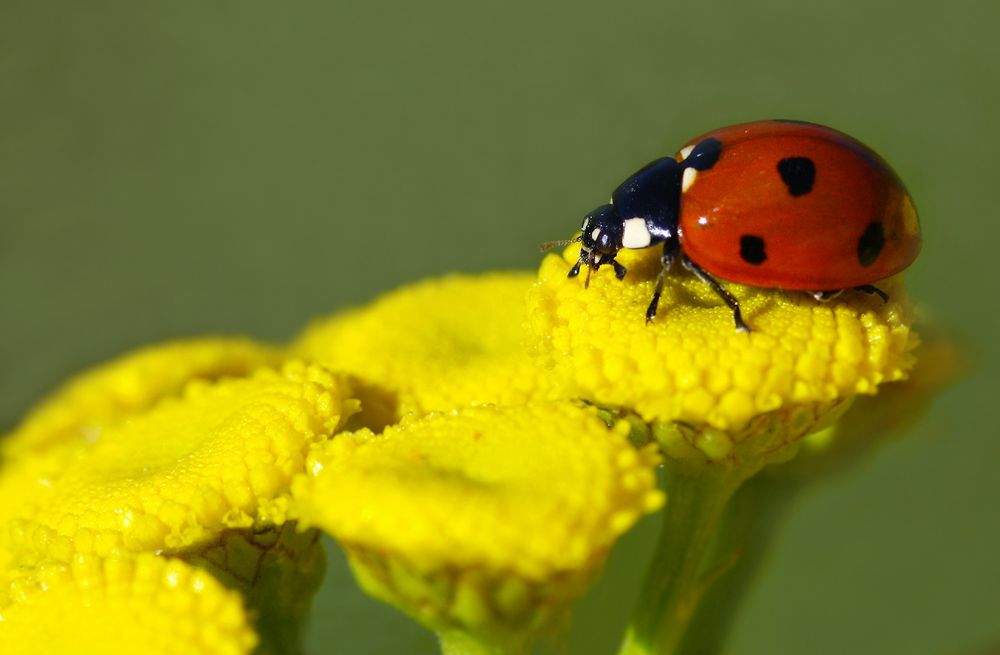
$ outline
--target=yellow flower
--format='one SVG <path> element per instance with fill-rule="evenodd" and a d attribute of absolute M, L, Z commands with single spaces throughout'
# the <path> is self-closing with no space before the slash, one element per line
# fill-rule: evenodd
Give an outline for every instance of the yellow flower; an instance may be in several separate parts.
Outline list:
<path fill-rule="evenodd" d="M 367 307 L 317 321 L 291 346 L 294 354 L 352 374 L 362 406 L 366 427 L 380 428 L 411 412 L 419 414 L 478 404 L 519 404 L 537 397 L 548 381 L 544 373 L 536 370 L 525 346 L 524 297 L 534 278 L 527 273 L 498 273 L 475 276 L 456 275 L 408 286 L 391 293 Z"/>
<path fill-rule="evenodd" d="M 578 397 L 612 412 L 636 413 L 646 423 L 665 456 L 666 488 L 672 500 L 664 513 L 660 541 L 621 652 L 627 655 L 677 651 L 702 596 L 735 556 L 716 540 L 717 526 L 731 497 L 741 485 L 767 465 L 785 461 L 796 455 L 805 437 L 837 421 L 859 394 L 874 394 L 883 383 L 904 380 L 913 365 L 917 337 L 910 327 L 912 310 L 899 277 L 878 283 L 891 300 L 887 301 L 852 290 L 825 304 L 807 294 L 723 283 L 739 302 L 752 333 L 737 332 L 731 311 L 710 287 L 679 266 L 666 276 L 657 319 L 648 325 L 645 316 L 661 265 L 657 249 L 620 252 L 619 260 L 629 271 L 620 281 L 608 270 L 597 271 L 589 285 L 566 275 L 579 249 L 571 246 L 560 256 L 547 256 L 528 298 L 528 313 L 543 367 L 550 369 L 556 395 Z"/>
<path fill-rule="evenodd" d="M 0 474 L 0 493 L 6 499 L 0 517 L 7 520 L 9 551 L 28 564 L 35 558 L 66 561 L 75 553 L 114 554 L 120 552 L 175 551 L 210 540 L 225 528 L 257 527 L 285 521 L 288 487 L 293 476 L 303 471 L 308 445 L 329 437 L 353 409 L 342 383 L 323 369 L 292 363 L 279 372 L 265 368 L 249 378 L 189 385 L 183 397 L 164 400 L 154 409 L 106 431 L 87 450 L 60 448 L 38 454 L 28 463 L 13 462 Z M 37 474 L 47 468 L 46 478 Z"/>
<path fill-rule="evenodd" d="M 20 581 L 9 596 L 0 599 L 0 651 L 6 655 L 56 653 L 107 655 L 117 653 L 138 653 L 153 655 L 229 655 L 250 654 L 257 642 L 237 593 L 228 591 L 208 574 L 177 560 L 142 555 L 136 558 L 129 557 L 104 559 L 93 556 L 78 556 L 69 564 L 49 564 L 39 567 L 31 576 Z"/>
<path fill-rule="evenodd" d="M 0 473 L 0 578 L 19 579 L 44 562 L 69 562 L 79 555 L 110 557 L 146 552 L 174 555 L 206 567 L 229 586 L 240 590 L 255 609 L 272 608 L 257 627 L 267 643 L 295 642 L 282 635 L 295 631 L 323 571 L 317 532 L 299 533 L 287 522 L 291 480 L 304 472 L 309 446 L 329 438 L 357 408 L 347 383 L 321 367 L 291 361 L 282 370 L 260 369 L 250 377 L 190 383 L 179 397 L 164 398 L 155 407 L 105 429 L 94 442 L 66 442 L 9 462 Z"/>
<path fill-rule="evenodd" d="M 313 475 L 296 482 L 295 493 L 303 519 L 331 533 L 345 548 L 361 583 L 370 593 L 396 605 L 438 631 L 456 630 L 502 639 L 547 627 L 562 617 L 569 602 L 580 595 L 602 563 L 611 544 L 643 514 L 659 508 L 664 498 L 655 487 L 654 466 L 658 460 L 652 450 L 635 450 L 626 439 L 627 424 L 611 431 L 590 410 L 567 402 L 506 407 L 482 407 L 404 421 L 377 436 L 366 430 L 345 434 L 318 447 L 311 466 Z"/>
<path fill-rule="evenodd" d="M 580 279 L 567 279 L 566 272 L 577 254 L 569 248 L 562 258 L 551 254 L 543 263 L 528 301 L 533 333 L 561 396 L 583 398 L 602 406 L 630 408 L 651 423 L 664 424 L 677 422 L 722 433 L 740 433 L 758 416 L 780 411 L 796 412 L 807 406 L 819 418 L 856 394 L 873 394 L 880 383 L 903 379 L 914 362 L 910 352 L 918 342 L 909 325 L 911 313 L 905 291 L 897 279 L 883 283 L 891 298 L 888 304 L 859 292 L 847 292 L 839 299 L 822 304 L 806 294 L 726 284 L 739 300 L 753 333 L 736 332 L 730 311 L 707 286 L 685 271 L 675 269 L 667 278 L 657 318 L 647 326 L 644 315 L 660 264 L 657 250 L 621 251 L 620 260 L 630 271 L 622 281 L 606 269 L 594 275 L 588 290 Z M 717 441 L 702 449 L 709 458 L 726 457 L 731 446 Z"/>
<path fill-rule="evenodd" d="M 185 384 L 194 379 L 211 380 L 232 376 L 243 376 L 262 366 L 276 364 L 281 360 L 277 351 L 248 339 L 238 338 L 199 338 L 164 343 L 139 349 L 118 359 L 85 372 L 72 379 L 40 403 L 22 422 L 14 432 L 0 441 L 5 458 L 19 457 L 69 441 L 95 440 L 104 429 L 136 413 L 146 410 L 163 398 L 178 395 Z"/>

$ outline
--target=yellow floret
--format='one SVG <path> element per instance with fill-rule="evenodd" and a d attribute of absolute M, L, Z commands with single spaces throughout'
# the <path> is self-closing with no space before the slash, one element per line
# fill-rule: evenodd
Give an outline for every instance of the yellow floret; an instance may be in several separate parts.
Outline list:
<path fill-rule="evenodd" d="M 21 456 L 69 441 L 96 440 L 103 430 L 136 413 L 146 410 L 163 398 L 178 395 L 185 384 L 194 379 L 211 380 L 232 376 L 243 376 L 262 366 L 277 364 L 280 360 L 278 352 L 266 346 L 245 338 L 200 338 L 169 342 L 143 348 L 76 376 L 38 405 L 13 432 L 1 441 L 4 456 L 8 458 Z"/>
<path fill-rule="evenodd" d="M 583 590 L 602 562 L 611 544 L 641 516 L 664 502 L 653 472 L 658 457 L 648 448 L 636 451 L 627 440 L 627 423 L 610 431 L 594 412 L 567 402 L 503 408 L 483 407 L 407 420 L 377 436 L 368 431 L 342 435 L 318 448 L 311 467 L 314 475 L 296 482 L 295 495 L 304 520 L 328 531 L 345 546 L 362 584 L 370 593 L 397 605 L 436 629 L 456 625 L 473 631 L 497 629 L 497 625 L 521 626 L 552 621 Z"/>
<path fill-rule="evenodd" d="M 320 367 L 291 362 L 281 372 L 264 368 L 250 377 L 214 383 L 191 383 L 180 398 L 166 399 L 155 408 L 105 431 L 90 447 L 56 447 L 22 461 L 13 461 L 0 472 L 0 551 L 7 551 L 21 567 L 50 559 L 67 562 L 76 553 L 106 556 L 122 552 L 177 551 L 215 539 L 223 529 L 275 525 L 285 521 L 290 481 L 303 470 L 309 445 L 329 437 L 356 406 L 341 380 Z"/>
<path fill-rule="evenodd" d="M 236 655 L 253 652 L 257 639 L 250 626 L 239 595 L 226 589 L 208 574 L 177 560 L 142 555 L 137 557 L 103 559 L 92 556 L 78 556 L 69 564 L 48 564 L 37 569 L 32 576 L 18 581 L 4 606 L 0 606 L 0 651 L 6 655 L 53 653 L 108 655 L 119 653 L 141 653 L 145 655 Z"/>
<path fill-rule="evenodd" d="M 622 251 L 618 259 L 630 270 L 623 280 L 617 280 L 609 268 L 597 271 L 587 289 L 581 279 L 567 279 L 567 271 L 578 250 L 570 247 L 563 256 L 546 257 L 527 301 L 532 329 L 560 395 L 587 399 L 600 405 L 630 408 L 650 422 L 684 422 L 726 431 L 740 431 L 756 416 L 793 406 L 834 404 L 859 393 L 874 393 L 880 383 L 903 379 L 914 361 L 910 353 L 918 341 L 910 328 L 910 309 L 903 286 L 897 279 L 881 283 L 892 299 L 886 304 L 876 297 L 849 291 L 836 300 L 822 304 L 806 294 L 724 284 L 738 298 L 753 333 L 736 332 L 731 312 L 709 287 L 678 266 L 668 275 L 656 320 L 647 326 L 644 318 L 660 265 L 658 250 Z"/>
<path fill-rule="evenodd" d="M 355 375 L 367 426 L 378 428 L 411 411 L 418 414 L 477 404 L 519 404 L 536 397 L 547 382 L 545 374 L 536 370 L 525 348 L 524 296 L 535 277 L 526 273 L 496 273 L 477 276 L 453 276 L 424 282 L 394 291 L 367 307 L 317 321 L 291 346 L 294 354 Z"/>

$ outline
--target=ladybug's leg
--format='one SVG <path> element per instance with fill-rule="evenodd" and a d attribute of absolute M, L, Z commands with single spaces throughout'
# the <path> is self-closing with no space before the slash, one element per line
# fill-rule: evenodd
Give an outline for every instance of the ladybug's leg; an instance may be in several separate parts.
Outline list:
<path fill-rule="evenodd" d="M 610 264 L 613 268 L 615 272 L 616 278 L 620 280 L 623 279 L 627 272 L 627 269 L 616 260 L 614 256 L 608 255 L 602 255 L 597 264 L 597 267 Z"/>
<path fill-rule="evenodd" d="M 626 268 L 614 259 L 611 259 L 609 263 L 613 266 L 615 272 L 616 278 L 620 280 L 624 278 L 627 272 Z"/>
<path fill-rule="evenodd" d="M 869 294 L 877 295 L 882 299 L 883 303 L 887 303 L 889 300 L 889 295 L 884 291 L 878 288 L 873 285 L 868 284 L 855 287 L 855 289 Z"/>
<path fill-rule="evenodd" d="M 709 285 L 712 289 L 727 305 L 732 311 L 735 324 L 738 331 L 745 332 L 750 332 L 749 326 L 743 321 L 738 300 L 729 292 L 716 280 L 709 274 L 685 255 L 682 259 L 683 266 L 691 271 L 703 282 Z"/>
<path fill-rule="evenodd" d="M 811 294 L 817 301 L 822 302 L 827 302 L 834 299 L 840 295 L 844 290 L 831 290 L 829 291 L 818 291 Z"/>
<path fill-rule="evenodd" d="M 582 265 L 586 264 L 589 270 L 592 254 L 586 250 L 581 250 L 577 261 L 569 271 L 567 277 L 572 278 L 577 277 L 580 271 Z"/>
<path fill-rule="evenodd" d="M 666 275 L 671 267 L 676 258 L 679 251 L 678 241 L 675 237 L 674 239 L 669 239 L 664 242 L 664 251 L 661 257 L 662 267 L 657 277 L 654 293 L 646 312 L 646 324 L 650 323 L 656 316 L 658 305 L 662 292 Z"/>

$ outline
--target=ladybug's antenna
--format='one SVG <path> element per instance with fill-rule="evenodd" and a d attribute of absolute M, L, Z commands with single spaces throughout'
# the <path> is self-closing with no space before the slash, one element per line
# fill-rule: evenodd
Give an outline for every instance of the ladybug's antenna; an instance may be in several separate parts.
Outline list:
<path fill-rule="evenodd" d="M 578 242 L 582 240 L 582 235 L 577 236 L 577 237 L 570 239 L 550 241 L 541 244 L 540 249 L 541 252 L 545 252 L 553 248 L 567 245 Z"/>

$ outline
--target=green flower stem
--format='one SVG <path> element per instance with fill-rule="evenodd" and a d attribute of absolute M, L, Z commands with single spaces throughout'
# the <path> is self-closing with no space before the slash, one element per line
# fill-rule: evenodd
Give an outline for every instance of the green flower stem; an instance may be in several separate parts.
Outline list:
<path fill-rule="evenodd" d="M 751 470 L 719 464 L 694 471 L 668 465 L 666 476 L 667 503 L 660 537 L 637 610 L 628 629 L 620 655 L 671 655 L 676 653 L 705 591 L 733 560 L 732 551 L 718 555 L 719 551 L 713 543 L 720 520 L 730 499 Z"/>
<path fill-rule="evenodd" d="M 700 653 L 716 653 L 722 651 L 729 632 L 745 597 L 755 580 L 762 561 L 766 558 L 778 527 L 805 489 L 844 472 L 865 459 L 890 436 L 908 426 L 915 415 L 919 418 L 932 393 L 921 387 L 897 383 L 881 391 L 878 398 L 860 397 L 837 423 L 825 432 L 824 446 L 805 450 L 792 459 L 748 480 L 734 495 L 721 520 L 715 541 L 715 552 L 739 552 L 739 561 L 702 598 L 696 615 L 681 645 L 681 652 Z"/>
<path fill-rule="evenodd" d="M 700 653 L 717 653 L 722 651 L 739 610 L 756 579 L 762 561 L 767 557 L 779 524 L 786 518 L 789 509 L 800 496 L 799 491 L 807 485 L 807 480 L 792 479 L 771 475 L 760 475 L 748 480 L 735 494 L 721 519 L 715 542 L 715 552 L 738 553 L 738 557 L 731 569 L 706 591 L 681 645 L 681 652 Z"/>
<path fill-rule="evenodd" d="M 526 655 L 530 650 L 530 640 L 526 639 L 522 641 L 504 640 L 489 640 L 481 638 L 461 630 L 442 630 L 437 633 L 441 647 L 442 655 Z"/>

